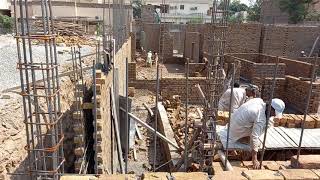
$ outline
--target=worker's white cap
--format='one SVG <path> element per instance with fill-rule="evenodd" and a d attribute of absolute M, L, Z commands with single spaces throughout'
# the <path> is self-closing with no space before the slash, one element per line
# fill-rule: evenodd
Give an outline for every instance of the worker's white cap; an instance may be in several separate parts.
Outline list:
<path fill-rule="evenodd" d="M 271 105 L 274 110 L 275 108 L 275 113 L 276 117 L 277 117 L 281 118 L 284 110 L 285 108 L 285 104 L 281 99 L 275 98 L 276 99 L 272 99 Z"/>

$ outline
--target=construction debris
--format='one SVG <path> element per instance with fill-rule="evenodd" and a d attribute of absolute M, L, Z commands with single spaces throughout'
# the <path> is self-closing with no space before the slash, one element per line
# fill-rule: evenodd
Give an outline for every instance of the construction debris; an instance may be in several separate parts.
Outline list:
<path fill-rule="evenodd" d="M 57 30 L 58 35 L 69 36 L 83 36 L 85 33 L 83 26 L 81 25 L 70 22 L 56 21 L 54 21 L 54 28 L 56 32 Z M 43 23 L 40 21 L 34 21 L 33 23 L 33 27 L 38 31 L 39 31 L 43 30 Z"/>

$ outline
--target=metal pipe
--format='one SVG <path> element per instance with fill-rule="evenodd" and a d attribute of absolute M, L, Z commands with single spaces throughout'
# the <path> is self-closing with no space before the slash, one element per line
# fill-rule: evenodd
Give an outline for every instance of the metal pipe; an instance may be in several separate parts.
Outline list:
<path fill-rule="evenodd" d="M 315 76 L 315 74 L 317 63 L 318 54 L 317 54 L 314 61 L 312 69 L 312 74 L 310 80 L 310 84 L 307 97 L 306 106 L 305 104 L 304 118 L 302 122 L 301 129 L 302 127 L 301 131 L 299 143 L 297 154 L 297 162 L 299 162 L 299 159 L 301 151 L 301 147 L 304 133 L 306 117 L 307 117 L 309 109 L 309 105 L 312 93 L 312 89 L 313 83 Z"/>
<path fill-rule="evenodd" d="M 185 151 L 188 151 L 188 119 L 188 113 L 189 95 L 189 59 L 186 59 L 187 63 L 186 66 L 186 95 L 185 112 L 185 125 L 184 123 L 185 129 L 185 140 L 184 138 Z M 187 172 L 188 164 L 188 153 L 185 153 L 184 160 L 184 164 L 185 172 Z M 194 46 L 194 43 L 192 43 L 192 50 L 193 51 Z M 191 56 L 193 59 L 193 55 Z M 194 53 L 192 52 L 192 54 Z"/>
<path fill-rule="evenodd" d="M 127 175 L 128 171 L 128 161 L 129 145 L 130 128 L 130 121 L 128 113 L 129 113 L 129 106 L 128 89 L 128 85 L 129 81 L 128 83 L 129 78 L 128 75 L 129 75 L 128 68 L 128 58 L 126 58 L 126 109 L 125 113 L 126 113 L 125 117 L 126 123 L 125 122 L 126 127 L 125 127 L 127 139 L 126 140 L 125 157 L 125 172 Z"/>
<path fill-rule="evenodd" d="M 229 105 L 229 115 L 228 122 L 229 120 L 227 127 L 228 127 L 227 134 L 226 150 L 225 154 L 226 152 L 225 159 L 225 163 L 223 164 L 227 164 L 228 160 L 229 141 L 230 127 L 231 119 L 231 115 L 233 112 L 233 105 L 232 107 L 233 102 L 234 98 L 233 100 L 234 94 L 234 88 L 233 83 L 234 85 L 235 70 L 235 66 L 233 62 L 232 65 L 232 76 L 231 91 Z M 225 166 L 225 170 L 227 170 L 227 166 Z"/>
<path fill-rule="evenodd" d="M 221 161 L 225 167 L 225 170 L 228 171 L 233 171 L 233 167 L 232 166 L 225 156 L 225 154 L 220 150 L 218 150 L 218 154 Z"/>
<path fill-rule="evenodd" d="M 155 114 L 154 119 L 155 117 L 154 126 L 154 146 L 153 163 L 153 170 L 155 173 L 156 167 L 156 159 L 157 155 L 156 157 L 157 151 L 157 138 L 156 134 L 157 130 L 158 116 L 158 107 L 160 86 L 159 69 L 159 63 L 157 63 L 157 71 L 156 80 L 157 78 L 156 87 L 156 95 Z"/>
<path fill-rule="evenodd" d="M 264 156 L 265 150 L 265 146 L 268 129 L 268 126 L 271 113 L 271 103 L 273 98 L 275 85 L 276 85 L 276 77 L 278 69 L 279 63 L 279 57 L 277 57 L 277 59 L 275 67 L 273 76 L 273 80 L 269 102 L 268 101 L 269 105 L 267 111 L 266 122 L 264 135 L 263 142 L 262 150 L 261 154 L 260 163 L 260 169 L 261 169 Z"/>
<path fill-rule="evenodd" d="M 155 131 L 155 129 L 148 125 L 148 124 L 141 120 L 133 114 L 132 113 L 128 113 L 129 116 L 134 120 L 139 123 L 147 129 L 152 132 L 156 132 L 156 136 L 158 136 L 158 137 L 166 142 L 177 150 L 181 150 L 181 148 L 175 143 L 170 140 L 159 132 L 157 131 Z M 121 111 L 126 112 L 126 110 L 122 108 L 120 108 Z"/>

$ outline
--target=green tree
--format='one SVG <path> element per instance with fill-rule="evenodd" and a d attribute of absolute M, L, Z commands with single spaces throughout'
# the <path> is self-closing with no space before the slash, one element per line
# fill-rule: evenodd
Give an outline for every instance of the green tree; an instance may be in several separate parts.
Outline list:
<path fill-rule="evenodd" d="M 280 0 L 279 2 L 279 6 L 281 10 L 287 12 L 289 16 L 289 23 L 296 24 L 299 22 L 303 21 L 308 14 L 308 11 L 310 4 L 314 2 L 314 0 Z"/>
<path fill-rule="evenodd" d="M 248 15 L 247 20 L 252 21 L 260 21 L 261 11 L 262 0 L 255 0 L 255 2 L 254 2 L 249 6 L 247 11 Z"/>
<path fill-rule="evenodd" d="M 1 15 L 0 13 L 0 26 L 4 28 L 6 32 L 11 32 L 13 28 L 13 18 L 6 15 Z"/>

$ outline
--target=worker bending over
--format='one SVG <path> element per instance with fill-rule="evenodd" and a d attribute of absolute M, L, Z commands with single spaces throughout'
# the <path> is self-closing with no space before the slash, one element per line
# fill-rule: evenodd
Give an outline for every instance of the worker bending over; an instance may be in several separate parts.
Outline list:
<path fill-rule="evenodd" d="M 229 143 L 241 142 L 250 144 L 251 149 L 253 166 L 255 169 L 259 168 L 259 163 L 257 158 L 257 154 L 260 144 L 259 137 L 264 133 L 264 129 L 266 126 L 266 120 L 268 105 L 260 98 L 254 98 L 245 103 L 237 110 L 231 115 L 230 124 L 229 139 Z M 278 99 L 272 99 L 270 117 L 274 117 L 281 118 L 283 112 L 285 108 L 285 104 L 282 100 Z M 227 131 L 227 128 L 223 129 Z"/>
<path fill-rule="evenodd" d="M 247 101 L 247 99 L 251 98 L 256 96 L 256 90 L 254 86 L 252 85 L 244 89 L 245 88 L 240 88 L 240 85 L 237 83 L 234 84 L 233 93 L 233 98 L 231 104 L 231 112 L 233 112 L 237 109 L 243 104 Z M 231 87 L 224 92 L 219 101 L 218 110 L 221 111 L 229 111 L 230 103 L 231 91 Z"/>

